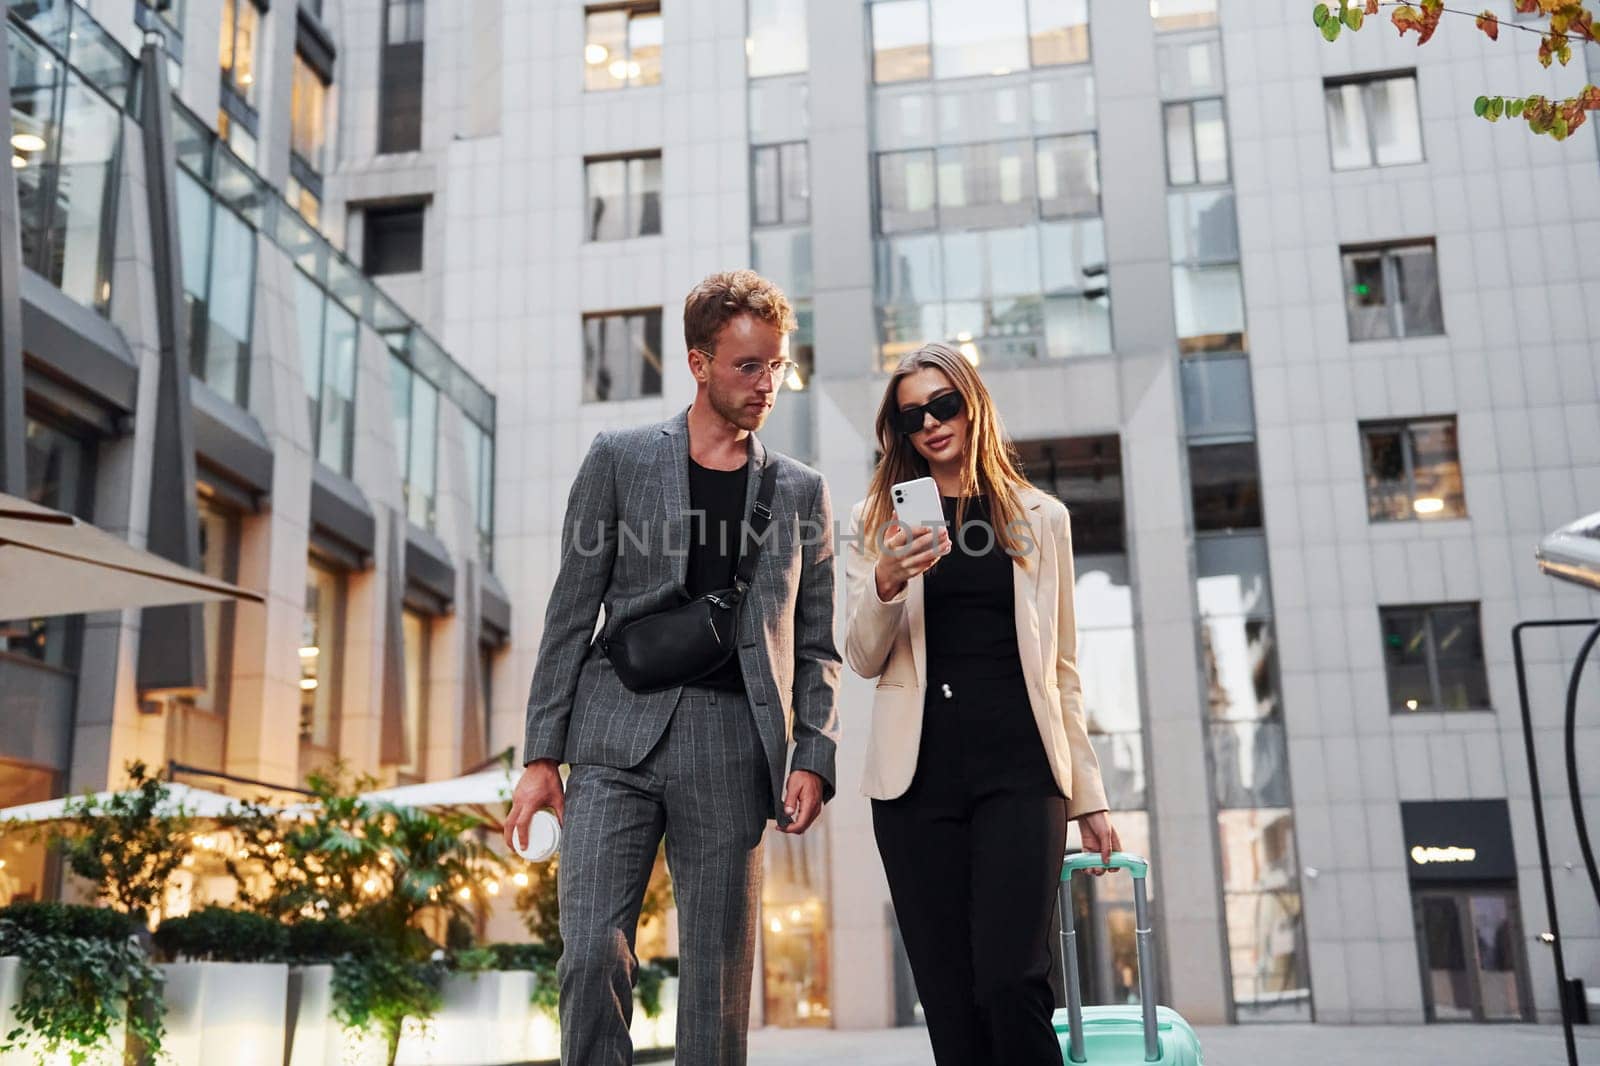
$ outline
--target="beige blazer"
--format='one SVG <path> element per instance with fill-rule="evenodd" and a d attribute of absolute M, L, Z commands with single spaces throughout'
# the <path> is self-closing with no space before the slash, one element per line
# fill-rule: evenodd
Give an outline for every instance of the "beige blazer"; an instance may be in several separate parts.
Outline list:
<path fill-rule="evenodd" d="M 1013 564 L 1017 634 L 1031 708 L 1057 782 L 1069 800 L 1069 819 L 1108 808 L 1097 758 L 1087 735 L 1080 676 L 1076 664 L 1077 640 L 1074 607 L 1074 570 L 1067 508 L 1058 499 L 1031 487 L 1018 495 L 1032 538 L 1031 569 Z M 877 681 L 862 791 L 871 798 L 892 799 L 908 790 L 917 765 L 926 687 L 926 654 L 923 577 L 914 577 L 894 599 L 884 602 L 877 593 L 873 562 L 866 553 L 867 535 L 860 530 L 864 500 L 852 509 L 851 537 L 846 541 L 847 604 L 846 661 L 860 676 Z"/>

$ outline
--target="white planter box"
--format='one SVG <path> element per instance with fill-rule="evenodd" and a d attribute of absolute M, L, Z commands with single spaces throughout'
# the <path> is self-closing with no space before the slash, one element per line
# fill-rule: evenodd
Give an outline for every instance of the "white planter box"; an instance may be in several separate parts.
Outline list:
<path fill-rule="evenodd" d="M 161 966 L 165 974 L 166 1031 L 163 1047 L 173 1066 L 208 1066 L 225 1062 L 232 1066 L 283 1066 L 288 975 L 288 965 L 279 963 L 180 962 Z"/>
<path fill-rule="evenodd" d="M 285 1037 L 289 1047 L 288 1066 L 387 1066 L 387 1046 L 377 1032 L 346 1032 L 333 1017 L 332 986 L 333 965 L 329 964 L 290 968 L 288 975 L 287 1015 L 289 1022 Z"/>
<path fill-rule="evenodd" d="M 504 1063 L 522 1062 L 534 1057 L 526 1052 L 532 1016 L 533 973 L 526 971 L 491 971 L 474 974 L 452 974 L 446 977 L 440 1010 L 426 1026 L 406 1026 L 398 1051 L 396 1066 L 497 1066 Z M 553 1057 L 559 1053 L 558 1042 L 552 1054 L 537 1057 Z"/>
<path fill-rule="evenodd" d="M 21 994 L 21 957 L 5 957 L 0 959 L 0 1039 L 18 1025 L 12 1010 Z M 113 1026 L 110 1036 L 104 1045 L 90 1050 L 84 1061 L 86 1066 L 121 1066 L 124 1057 L 125 1027 L 121 1022 Z M 22 1050 L 0 1054 L 0 1066 L 38 1066 L 41 1057 L 31 1048 L 25 1046 Z M 69 1051 L 64 1048 L 55 1055 L 44 1059 L 48 1066 L 66 1066 L 71 1060 Z"/>

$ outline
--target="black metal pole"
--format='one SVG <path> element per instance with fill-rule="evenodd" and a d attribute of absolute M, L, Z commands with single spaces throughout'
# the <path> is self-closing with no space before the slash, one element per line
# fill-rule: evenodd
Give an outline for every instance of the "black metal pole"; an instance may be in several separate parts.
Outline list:
<path fill-rule="evenodd" d="M 1570 677 L 1566 703 L 1564 732 L 1566 769 L 1570 800 L 1579 845 L 1597 905 L 1600 906 L 1600 874 L 1589 835 L 1580 786 L 1575 744 L 1575 731 L 1578 695 L 1584 667 L 1600 635 L 1600 625 L 1596 625 L 1586 639 L 1580 649 Z"/>
<path fill-rule="evenodd" d="M 1546 902 L 1558 985 L 1557 990 L 1568 1066 L 1579 1066 L 1571 1013 L 1567 1001 L 1567 981 L 1550 860 L 1528 691 L 1522 641 L 1523 629 L 1600 624 L 1600 619 L 1548 619 L 1516 623 L 1512 632 L 1519 701 L 1527 756 L 1541 874 Z"/>
<path fill-rule="evenodd" d="M 310 796 L 316 794 L 311 790 L 213 770 L 169 760 L 168 765 L 168 779 L 180 773 L 190 776 L 200 776 L 237 783 L 255 785 L 275 791 L 283 791 Z"/>

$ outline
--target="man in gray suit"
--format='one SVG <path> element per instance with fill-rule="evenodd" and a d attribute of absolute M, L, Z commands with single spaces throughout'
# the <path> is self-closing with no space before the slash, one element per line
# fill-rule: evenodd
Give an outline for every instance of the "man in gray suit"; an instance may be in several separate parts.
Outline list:
<path fill-rule="evenodd" d="M 689 368 L 698 386 L 688 411 L 657 425 L 600 434 L 589 448 L 570 493 L 562 533 L 560 568 L 549 601 L 527 711 L 523 771 L 505 829 L 526 840 L 532 813 L 547 807 L 564 820 L 558 896 L 564 952 L 559 964 L 562 1061 L 569 1066 L 629 1063 L 635 938 L 643 894 L 663 833 L 679 918 L 680 956 L 676 1061 L 689 1066 L 744 1063 L 761 872 L 760 842 L 769 817 L 786 833 L 805 833 L 833 793 L 840 661 L 833 638 L 834 570 L 831 503 L 820 473 L 765 448 L 756 437 L 793 366 L 787 355 L 795 314 L 780 289 L 749 270 L 711 275 L 688 295 L 684 316 Z M 729 587 L 766 463 L 776 471 L 771 520 L 740 615 L 736 655 L 708 677 L 666 691 L 639 695 L 625 687 L 594 636 L 601 607 L 607 637 L 628 622 L 694 595 Z M 557 767 L 571 764 L 564 792 Z"/>

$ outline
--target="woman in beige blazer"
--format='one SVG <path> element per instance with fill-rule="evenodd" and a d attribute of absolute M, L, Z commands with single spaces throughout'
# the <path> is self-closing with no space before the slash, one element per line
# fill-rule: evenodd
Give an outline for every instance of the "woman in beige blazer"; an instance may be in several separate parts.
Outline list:
<path fill-rule="evenodd" d="M 875 422 L 882 457 L 865 500 L 855 506 L 847 551 L 848 615 L 845 656 L 854 671 L 877 682 L 863 789 L 873 800 L 874 831 L 939 1066 L 1061 1066 L 1061 1052 L 1051 1024 L 1054 1002 L 1049 977 L 1053 908 L 1069 820 L 1078 820 L 1085 848 L 1109 856 L 1121 844 L 1108 819 L 1098 763 L 1087 735 L 1076 653 L 1070 525 L 1065 506 L 1024 479 L 988 392 L 971 363 L 946 345 L 929 344 L 904 358 L 890 379 Z M 944 501 L 945 528 L 900 530 L 889 497 L 894 483 L 931 475 Z"/>

